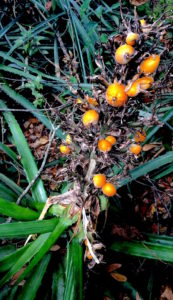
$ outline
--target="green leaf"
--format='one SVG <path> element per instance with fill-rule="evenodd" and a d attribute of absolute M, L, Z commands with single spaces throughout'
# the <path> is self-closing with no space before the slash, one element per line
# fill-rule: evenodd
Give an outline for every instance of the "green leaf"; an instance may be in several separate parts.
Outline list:
<path fill-rule="evenodd" d="M 17 195 L 6 186 L 2 183 L 0 183 L 0 198 L 6 198 L 9 200 L 7 201 L 14 202 L 17 200 Z"/>
<path fill-rule="evenodd" d="M 43 277 L 46 271 L 48 265 L 50 261 L 51 256 L 50 254 L 46 254 L 41 261 L 32 272 L 32 273 L 29 279 L 28 278 L 26 282 L 24 285 L 20 294 L 18 298 L 20 300 L 34 300 L 36 296 L 38 290 L 41 284 L 42 280 Z"/>
<path fill-rule="evenodd" d="M 19 16 L 10 22 L 10 23 L 0 30 L 0 39 L 5 35 L 14 24 L 18 21 L 21 16 L 22 15 Z"/>
<path fill-rule="evenodd" d="M 14 247 L 16 246 L 10 245 L 4 245 L 6 246 L 1 246 L 0 249 L 0 260 L 1 260 L 6 256 L 14 252 L 16 248 Z"/>
<path fill-rule="evenodd" d="M 5 175 L 0 173 L 0 181 L 1 181 L 8 187 L 13 191 L 19 196 L 23 191 L 24 190 L 20 187 L 14 182 L 6 176 Z M 26 194 L 24 198 L 22 199 L 25 200 L 23 199 L 30 201 L 31 203 L 32 199 L 30 196 L 30 195 Z M 8 199 L 8 194 L 7 192 L 6 198 Z M 24 201 L 22 201 L 22 203 L 23 205 L 23 202 L 26 202 Z"/>
<path fill-rule="evenodd" d="M 61 261 L 58 265 L 58 269 L 53 273 L 52 284 L 52 294 L 51 299 L 53 300 L 57 299 L 58 300 L 63 300 L 63 297 L 65 285 L 65 274 L 64 265 Z"/>
<path fill-rule="evenodd" d="M 118 241 L 114 242 L 111 246 L 111 249 L 117 252 L 118 252 L 134 256 L 163 261 L 169 262 L 173 262 L 172 247 L 173 249 L 173 238 L 169 239 L 169 244 L 163 240 L 165 239 L 158 235 L 157 239 L 150 237 L 151 242 L 145 241 Z M 160 240 L 160 245 L 159 243 Z"/>
<path fill-rule="evenodd" d="M 1 85 L 1 89 L 11 98 L 28 110 L 37 118 L 50 130 L 52 129 L 52 125 L 48 118 L 41 112 L 35 108 L 35 106 L 31 103 L 23 96 L 17 93 L 7 85 L 6 84 L 2 84 L 4 85 Z M 60 139 L 64 139 L 66 137 L 60 129 L 57 129 L 56 132 L 56 136 L 60 138 Z M 3 108 L 7 108 L 4 103 L 3 105 L 1 100 L 1 104 L 0 107 Z"/>
<path fill-rule="evenodd" d="M 118 187 L 119 187 L 123 186 L 132 181 L 138 178 L 147 174 L 152 171 L 156 170 L 161 167 L 169 163 L 173 162 L 173 151 L 171 151 L 159 157 L 149 161 L 143 164 L 136 168 L 129 171 L 129 177 L 128 177 L 124 179 L 120 182 Z"/>
<path fill-rule="evenodd" d="M 53 218 L 49 220 L 41 220 L 25 222 L 19 222 L 3 224 L 0 224 L 0 238 L 10 238 L 24 237 L 31 234 L 36 234 L 50 232 L 54 229 L 58 222 L 58 220 L 57 218 Z"/>
<path fill-rule="evenodd" d="M 28 183 L 30 183 L 38 173 L 38 170 L 33 156 L 27 142 L 21 129 L 18 123 L 15 118 L 11 112 L 3 112 L 4 116 L 7 122 L 9 127 L 12 134 L 13 139 L 16 146 L 19 154 L 21 157 L 21 162 L 24 168 L 27 177 Z M 46 192 L 44 188 L 42 180 L 39 177 L 32 187 L 32 193 L 35 201 L 38 202 L 46 202 L 47 198 Z M 7 108 L 3 101 L 0 100 L 0 107 L 3 108 Z"/>
<path fill-rule="evenodd" d="M 54 229 L 50 234 L 45 242 L 40 248 L 38 252 L 33 259 L 29 265 L 25 270 L 18 280 L 17 283 L 24 279 L 26 275 L 28 275 L 31 271 L 38 263 L 42 258 L 49 250 L 54 244 L 57 240 L 67 228 L 73 224 L 76 219 L 76 218 L 71 219 L 71 217 L 68 216 L 60 218 L 58 223 Z"/>
<path fill-rule="evenodd" d="M 35 242 L 29 244 L 29 246 L 25 251 L 19 258 L 17 261 L 15 261 L 12 267 L 4 276 L 0 281 L 0 287 L 1 287 L 8 281 L 9 281 L 12 276 L 16 273 L 28 262 L 36 255 L 42 247 L 50 235 L 50 233 L 46 233 L 41 235 L 34 241 Z"/>
<path fill-rule="evenodd" d="M 18 159 L 16 153 L 4 144 L 0 142 L 0 150 L 4 152 L 6 154 L 16 162 L 18 163 Z"/>
<path fill-rule="evenodd" d="M 11 253 L 8 255 L 7 255 L 1 259 L 0 260 L 0 272 L 4 272 L 8 270 L 14 265 L 14 261 L 17 261 L 20 257 L 31 244 L 31 243 L 27 245 L 16 250 L 16 246 L 14 249 L 13 253 Z"/>
<path fill-rule="evenodd" d="M 145 145 L 153 136 L 161 127 L 158 125 L 159 126 L 154 126 L 150 131 L 149 129 L 149 134 L 147 131 L 147 136 L 144 143 Z M 162 121 L 164 123 L 171 119 L 173 116 L 173 109 L 171 109 L 167 112 L 166 112 L 162 118 L 159 118 L 161 122 Z"/>
<path fill-rule="evenodd" d="M 82 300 L 82 263 L 83 259 L 82 254 L 82 248 L 77 238 L 73 238 L 73 240 L 67 246 L 67 252 L 66 273 L 66 283 L 63 300 L 73 300 L 77 299 Z"/>
<path fill-rule="evenodd" d="M 33 220 L 38 219 L 39 215 L 40 214 L 34 211 L 29 208 L 25 208 L 18 205 L 12 202 L 9 202 L 9 201 L 2 198 L 0 198 L 0 213 L 5 216 L 11 217 L 17 220 Z"/>

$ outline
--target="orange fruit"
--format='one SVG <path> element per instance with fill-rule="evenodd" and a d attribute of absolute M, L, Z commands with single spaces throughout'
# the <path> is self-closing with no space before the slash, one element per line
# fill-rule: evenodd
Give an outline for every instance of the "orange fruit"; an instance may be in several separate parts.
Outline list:
<path fill-rule="evenodd" d="M 86 114 L 84 114 L 82 119 L 84 126 L 89 127 L 91 126 L 89 125 L 96 125 L 98 122 L 99 118 L 99 114 L 94 110 L 89 110 L 84 113 Z"/>
<path fill-rule="evenodd" d="M 94 106 L 98 106 L 99 105 L 96 99 L 94 98 L 89 97 L 85 99 L 89 102 L 88 103 Z"/>
<path fill-rule="evenodd" d="M 140 92 L 140 86 L 138 82 L 136 81 L 138 80 L 134 81 L 133 83 L 130 83 L 127 85 L 125 90 L 128 96 L 131 97 L 136 97 Z"/>
<path fill-rule="evenodd" d="M 65 137 L 65 141 L 67 144 L 71 144 L 72 143 L 72 139 L 70 135 L 71 134 L 67 134 L 66 139 Z"/>
<path fill-rule="evenodd" d="M 135 135 L 134 134 L 134 139 L 136 143 L 140 142 L 144 142 L 146 138 L 146 134 L 144 130 L 141 131 L 143 132 L 137 131 Z"/>
<path fill-rule="evenodd" d="M 149 26 L 144 19 L 141 19 L 140 22 L 142 29 L 143 33 L 148 33 L 150 31 Z"/>
<path fill-rule="evenodd" d="M 115 195 L 116 193 L 117 192 L 115 187 L 112 183 L 106 182 L 106 183 L 102 188 L 103 195 L 104 193 L 106 196 L 111 197 Z"/>
<path fill-rule="evenodd" d="M 112 147 L 112 145 L 109 141 L 102 139 L 103 140 L 99 140 L 98 144 L 98 148 L 100 151 L 105 153 L 111 151 Z"/>
<path fill-rule="evenodd" d="M 69 154 L 71 151 L 70 147 L 65 145 L 61 144 L 59 147 L 60 152 L 63 154 Z"/>
<path fill-rule="evenodd" d="M 98 174 L 94 175 L 93 179 L 93 183 L 96 188 L 102 188 L 103 186 L 106 182 L 106 178 L 104 174 Z"/>
<path fill-rule="evenodd" d="M 126 87 L 125 91 L 129 97 L 134 97 L 136 96 L 141 92 L 148 89 L 152 86 L 152 84 L 154 81 L 152 77 L 144 77 L 140 78 L 136 80 L 132 83 L 130 82 Z"/>
<path fill-rule="evenodd" d="M 106 140 L 112 144 L 113 145 L 117 144 L 116 143 L 116 138 L 115 137 L 110 135 L 111 136 L 108 136 L 104 139 Z"/>
<path fill-rule="evenodd" d="M 129 149 L 131 153 L 136 154 L 134 155 L 139 155 L 142 149 L 141 145 L 136 144 L 132 144 Z"/>
<path fill-rule="evenodd" d="M 151 88 L 152 85 L 154 81 L 153 78 L 148 76 L 147 78 L 147 76 L 145 77 L 139 78 L 136 82 L 140 85 L 140 89 L 142 90 L 146 90 L 150 88 Z"/>
<path fill-rule="evenodd" d="M 155 72 L 159 65 L 160 61 L 160 55 L 153 54 L 151 55 L 147 58 L 141 62 L 139 69 L 140 69 L 140 73 L 149 74 L 151 74 Z"/>
<path fill-rule="evenodd" d="M 132 46 L 136 44 L 135 43 L 139 40 L 139 34 L 131 32 L 129 32 L 126 38 L 126 42 L 127 44 Z"/>
<path fill-rule="evenodd" d="M 117 83 L 112 83 L 114 84 L 110 84 L 106 91 L 106 100 L 108 103 L 110 105 L 114 107 L 119 107 L 124 105 L 127 101 L 128 97 L 126 93 L 125 92 L 125 86 L 123 84 Z"/>
<path fill-rule="evenodd" d="M 135 50 L 134 49 L 131 45 L 123 44 L 125 45 L 122 45 L 116 50 L 115 55 L 115 61 L 118 63 L 123 65 L 128 63 L 132 58 L 134 54 Z"/>
<path fill-rule="evenodd" d="M 87 257 L 90 261 L 91 260 L 93 259 L 92 255 L 91 255 L 89 250 L 87 249 L 86 251 Z"/>

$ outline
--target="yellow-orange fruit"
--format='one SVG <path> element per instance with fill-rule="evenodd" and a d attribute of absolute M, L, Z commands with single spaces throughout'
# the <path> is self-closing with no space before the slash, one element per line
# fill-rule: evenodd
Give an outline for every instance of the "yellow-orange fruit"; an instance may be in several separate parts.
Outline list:
<path fill-rule="evenodd" d="M 94 106 L 98 106 L 99 105 L 96 99 L 94 98 L 88 97 L 87 102 L 88 100 L 88 103 Z"/>
<path fill-rule="evenodd" d="M 116 143 L 116 138 L 115 137 L 110 135 L 111 136 L 108 136 L 104 139 L 108 141 L 113 145 L 117 144 Z"/>
<path fill-rule="evenodd" d="M 125 90 L 127 94 L 129 97 L 133 97 L 137 96 L 140 92 L 140 86 L 138 82 L 136 81 L 132 82 L 134 83 L 130 83 L 127 85 Z"/>
<path fill-rule="evenodd" d="M 140 22 L 142 29 L 143 33 L 148 33 L 150 31 L 149 27 L 144 19 L 141 19 Z"/>
<path fill-rule="evenodd" d="M 86 114 L 84 114 L 82 119 L 84 126 L 89 127 L 91 126 L 89 125 L 96 125 L 98 122 L 99 118 L 99 114 L 94 110 L 89 110 L 84 113 Z"/>
<path fill-rule="evenodd" d="M 134 155 L 139 155 L 142 149 L 141 145 L 136 144 L 132 144 L 129 149 L 131 153 L 136 154 Z"/>
<path fill-rule="evenodd" d="M 98 144 L 98 148 L 100 151 L 105 153 L 111 151 L 112 147 L 112 145 L 109 141 L 102 139 L 103 140 L 99 140 Z"/>
<path fill-rule="evenodd" d="M 135 81 L 140 85 L 140 89 L 142 90 L 146 90 L 150 88 L 151 88 L 152 85 L 154 81 L 152 77 L 146 77 L 148 76 L 140 78 L 137 80 Z"/>
<path fill-rule="evenodd" d="M 116 50 L 115 55 L 115 61 L 118 63 L 123 65 L 128 63 L 132 58 L 134 54 L 135 50 L 134 49 L 131 45 L 123 44 L 125 45 L 122 45 Z"/>
<path fill-rule="evenodd" d="M 141 73 L 143 73 L 147 75 L 147 74 L 151 74 L 155 72 L 159 65 L 160 61 L 160 55 L 152 54 L 154 55 L 150 55 L 149 57 L 142 61 L 139 68 Z"/>
<path fill-rule="evenodd" d="M 111 197 L 115 195 L 116 193 L 117 192 L 115 187 L 112 183 L 106 182 L 106 183 L 102 188 L 103 195 L 104 193 L 106 196 Z"/>
<path fill-rule="evenodd" d="M 70 147 L 65 145 L 61 144 L 59 147 L 60 152 L 63 154 L 69 154 L 71 151 Z"/>
<path fill-rule="evenodd" d="M 110 105 L 114 107 L 119 107 L 124 105 L 127 101 L 128 97 L 126 93 L 125 92 L 125 86 L 123 84 L 117 83 L 112 83 L 114 84 L 110 84 L 106 91 L 106 100 L 108 103 Z"/>
<path fill-rule="evenodd" d="M 136 44 L 135 43 L 139 40 L 139 34 L 131 32 L 129 32 L 126 38 L 126 42 L 127 44 L 132 46 Z"/>
<path fill-rule="evenodd" d="M 136 132 L 134 136 L 134 139 L 136 143 L 140 142 L 144 142 L 146 138 L 146 134 L 144 130 L 140 131 L 142 132 L 138 131 Z"/>
<path fill-rule="evenodd" d="M 86 251 L 87 257 L 90 261 L 91 260 L 93 259 L 92 255 L 91 255 L 89 250 L 87 249 Z"/>
<path fill-rule="evenodd" d="M 88 246 L 88 242 L 86 238 L 84 241 L 85 246 L 87 247 Z"/>
<path fill-rule="evenodd" d="M 136 80 L 132 83 L 129 83 L 126 87 L 125 91 L 129 97 L 133 97 L 137 96 L 141 91 L 142 93 L 142 90 L 146 90 L 150 88 L 152 85 L 152 84 L 154 81 L 152 77 L 143 77 L 141 78 L 140 78 Z"/>
<path fill-rule="evenodd" d="M 93 183 L 96 188 L 102 188 L 103 186 L 106 182 L 106 178 L 104 174 L 98 174 L 94 175 L 93 179 Z"/>
<path fill-rule="evenodd" d="M 146 25 L 146 21 L 143 19 L 140 20 L 141 26 L 142 26 Z"/>
<path fill-rule="evenodd" d="M 83 101 L 79 98 L 77 98 L 76 101 L 77 104 L 83 104 L 85 102 Z"/>
<path fill-rule="evenodd" d="M 71 134 L 67 134 L 65 141 L 67 144 L 71 144 L 72 143 L 72 139 L 70 135 Z"/>

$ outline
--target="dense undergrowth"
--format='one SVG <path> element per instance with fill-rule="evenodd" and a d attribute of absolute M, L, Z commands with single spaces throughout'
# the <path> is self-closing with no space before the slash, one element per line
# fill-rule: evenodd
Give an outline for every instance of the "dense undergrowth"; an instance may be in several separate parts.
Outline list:
<path fill-rule="evenodd" d="M 173 129 L 172 86 L 172 19 L 170 2 L 157 1 L 149 2 L 137 7 L 139 1 L 124 2 L 121 7 L 120 2 L 105 1 L 41 0 L 19 1 L 6 0 L 0 3 L 0 60 L 1 94 L 0 103 L 1 120 L 0 164 L 0 299 L 116 299 L 172 299 L 173 257 L 172 253 L 173 239 L 172 210 L 173 186 L 173 163 L 172 134 Z M 152 84 L 145 83 L 136 94 L 123 101 L 122 105 L 115 105 L 114 98 L 108 99 L 108 88 L 110 84 L 120 82 L 130 88 L 125 90 L 128 94 L 134 81 L 141 79 L 140 64 L 150 54 L 160 54 L 160 64 L 154 71 Z M 127 34 L 131 30 L 138 33 L 139 39 L 134 47 L 135 51 L 127 64 L 121 65 L 115 61 L 115 51 L 125 42 Z M 108 181 L 116 187 L 115 196 L 110 197 L 93 185 L 93 174 L 103 173 Z M 109 152 L 99 151 L 98 142 L 110 135 L 117 139 L 114 146 L 110 146 Z M 83 117 L 88 110 L 94 110 L 98 117 L 93 126 L 86 127 Z M 139 153 L 130 150 L 133 143 L 138 145 Z M 144 18 L 146 23 L 143 28 L 141 22 Z"/>

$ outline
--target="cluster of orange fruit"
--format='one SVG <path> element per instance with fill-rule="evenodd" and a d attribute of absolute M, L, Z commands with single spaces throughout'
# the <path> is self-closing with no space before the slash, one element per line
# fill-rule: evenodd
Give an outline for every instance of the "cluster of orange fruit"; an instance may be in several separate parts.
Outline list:
<path fill-rule="evenodd" d="M 144 92 L 149 89 L 152 85 L 154 81 L 153 77 L 149 76 L 156 71 L 159 65 L 160 61 L 160 55 L 153 54 L 148 57 L 142 61 L 138 68 L 138 73 L 126 86 L 120 82 L 115 81 L 109 85 L 106 91 L 106 100 L 108 104 L 114 107 L 120 107 L 124 105 L 127 101 L 129 97 L 136 97 L 139 93 Z M 126 65 L 133 58 L 136 53 L 134 46 L 140 38 L 139 34 L 132 32 L 128 32 L 126 38 L 126 43 L 122 45 L 116 50 L 115 55 L 115 60 L 117 64 L 122 65 Z M 106 182 L 106 177 L 102 174 L 98 174 L 94 176 L 93 181 L 96 188 L 102 188 L 103 193 L 108 196 L 112 196 L 116 194 L 116 189 L 112 183 Z M 94 109 L 89 109 L 83 114 L 82 121 L 85 127 L 89 128 L 94 125 L 97 125 L 99 118 L 99 113 Z M 116 143 L 116 138 L 113 136 L 107 136 L 106 138 L 98 141 L 98 148 L 101 152 L 105 153 L 109 152 Z M 130 152 L 136 155 L 139 155 L 142 149 L 140 143 L 144 141 L 146 137 L 146 135 L 144 131 L 140 132 L 138 131 L 134 137 L 136 144 L 132 144 L 129 149 Z M 71 150 L 70 144 L 73 143 L 69 134 L 68 134 L 64 143 L 59 146 L 59 149 L 61 153 L 66 155 L 70 154 Z M 77 104 L 86 104 L 86 109 L 88 105 L 97 106 L 100 104 L 94 98 L 86 97 L 84 103 L 81 99 L 77 99 Z M 145 32 L 145 20 L 141 20 L 142 31 Z"/>
<path fill-rule="evenodd" d="M 111 197 L 115 195 L 116 193 L 116 189 L 114 185 L 106 180 L 106 176 L 103 174 L 98 174 L 94 175 L 93 179 L 93 183 L 95 187 L 99 189 L 100 187 L 102 190 L 102 191 L 106 196 Z"/>

